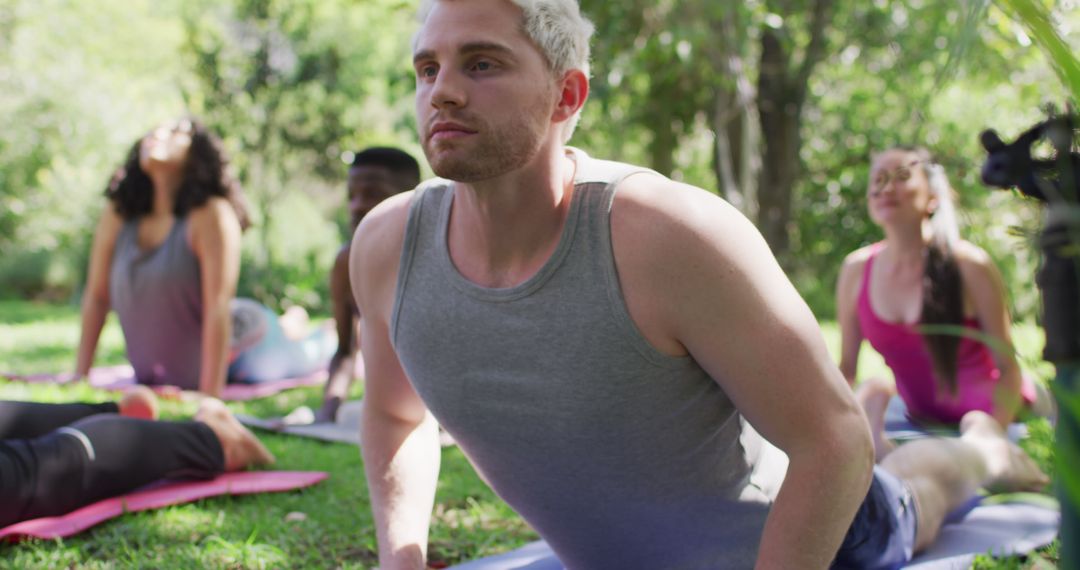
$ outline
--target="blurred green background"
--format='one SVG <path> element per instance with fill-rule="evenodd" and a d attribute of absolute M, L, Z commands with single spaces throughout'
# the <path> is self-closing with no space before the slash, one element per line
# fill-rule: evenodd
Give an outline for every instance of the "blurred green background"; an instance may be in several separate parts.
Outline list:
<path fill-rule="evenodd" d="M 1067 89 L 1025 28 L 1004 11 L 1011 2 L 895 0 L 620 1 L 582 0 L 583 9 L 596 23 L 592 95 L 573 143 L 596 156 L 640 163 L 727 197 L 758 224 L 820 319 L 833 318 L 833 287 L 844 254 L 881 236 L 865 215 L 866 172 L 873 152 L 901 143 L 926 144 L 941 158 L 960 197 L 965 236 L 990 251 L 1006 277 L 1016 318 L 1034 319 L 1039 301 L 1033 282 L 1037 254 L 1022 234 L 1038 226 L 1038 208 L 1004 192 L 989 192 L 976 179 L 983 155 L 976 135 L 991 125 L 1009 139 L 1043 116 L 1042 105 L 1066 103 Z M 0 0 L 0 297 L 78 303 L 93 226 L 105 203 L 101 191 L 131 144 L 157 122 L 188 112 L 201 116 L 223 139 L 254 210 L 255 226 L 245 234 L 240 292 L 276 307 L 297 304 L 323 314 L 327 309 L 327 271 L 345 235 L 344 181 L 350 152 L 372 144 L 398 145 L 420 157 L 412 111 L 410 53 L 415 3 L 401 0 L 130 0 Z M 1080 46 L 1080 7 L 1076 0 L 1037 1 L 1075 54 Z"/>

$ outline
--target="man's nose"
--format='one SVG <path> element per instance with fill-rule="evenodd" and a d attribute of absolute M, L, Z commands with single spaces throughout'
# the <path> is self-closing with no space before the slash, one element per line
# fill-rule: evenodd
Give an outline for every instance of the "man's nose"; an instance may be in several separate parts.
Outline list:
<path fill-rule="evenodd" d="M 467 100 L 463 83 L 463 79 L 459 74 L 449 70 L 440 70 L 434 81 L 431 93 L 431 103 L 433 107 L 441 109 L 447 107 L 461 107 L 465 105 Z"/>

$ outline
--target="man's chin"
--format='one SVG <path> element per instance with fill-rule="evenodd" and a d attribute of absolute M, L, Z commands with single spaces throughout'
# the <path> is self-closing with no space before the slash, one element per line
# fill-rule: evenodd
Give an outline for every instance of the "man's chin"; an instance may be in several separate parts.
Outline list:
<path fill-rule="evenodd" d="M 438 177 L 460 183 L 474 183 L 496 177 L 494 174 L 488 171 L 478 171 L 474 165 L 463 163 L 456 163 L 443 167 L 437 168 L 433 166 L 433 171 Z"/>
<path fill-rule="evenodd" d="M 471 161 L 463 157 L 458 157 L 446 156 L 450 153 L 442 152 L 429 155 L 428 159 L 433 172 L 438 177 L 458 182 L 470 182 L 475 181 L 475 174 L 476 166 L 475 159 Z"/>

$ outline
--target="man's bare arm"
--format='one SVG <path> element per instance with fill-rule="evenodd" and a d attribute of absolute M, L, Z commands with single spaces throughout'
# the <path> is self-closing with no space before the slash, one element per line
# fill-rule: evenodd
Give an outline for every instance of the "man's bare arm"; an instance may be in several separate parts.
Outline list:
<path fill-rule="evenodd" d="M 439 467 L 440 454 L 436 424 L 410 383 L 391 345 L 389 328 L 404 230 L 411 192 L 387 200 L 367 216 L 356 232 L 351 249 L 349 268 L 353 291 L 362 318 L 361 345 L 365 360 L 366 382 L 362 420 L 361 447 L 379 545 L 380 566 L 386 570 L 425 568 L 428 531 Z"/>
<path fill-rule="evenodd" d="M 789 455 L 788 473 L 769 515 L 759 549 L 758 568 L 826 568 L 832 560 L 868 488 L 873 464 L 873 446 L 866 418 L 825 347 L 815 319 L 784 274 L 756 229 L 728 204 L 703 191 L 643 174 L 624 180 L 612 212 L 612 229 L 617 266 L 632 318 L 649 341 L 667 354 L 690 354 L 720 384 L 742 414 L 766 438 Z"/>
<path fill-rule="evenodd" d="M 329 376 L 324 392 L 323 404 L 316 417 L 316 422 L 331 422 L 335 420 L 339 407 L 347 398 L 355 376 L 355 368 L 358 343 L 356 336 L 356 316 L 355 301 L 350 287 L 349 268 L 349 258 L 350 248 L 344 246 L 337 254 L 330 278 L 330 292 L 333 316 L 339 345 L 329 364 Z"/>

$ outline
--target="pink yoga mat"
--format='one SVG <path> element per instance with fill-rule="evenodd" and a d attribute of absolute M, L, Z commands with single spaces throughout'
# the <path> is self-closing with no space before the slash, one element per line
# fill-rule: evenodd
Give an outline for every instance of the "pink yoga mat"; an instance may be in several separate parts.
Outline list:
<path fill-rule="evenodd" d="M 327 370 L 320 370 L 309 375 L 253 384 L 227 384 L 222 391 L 221 399 L 229 401 L 244 401 L 269 396 L 287 389 L 306 386 L 320 385 L 326 381 L 328 374 Z M 114 391 L 122 391 L 136 384 L 134 373 L 130 364 L 92 368 L 88 376 L 88 383 L 95 388 Z M 73 373 L 19 375 L 0 373 L 2 377 L 16 381 L 60 384 L 72 382 L 74 378 Z M 180 391 L 176 386 L 159 385 L 151 387 L 162 396 L 178 395 Z M 356 372 L 358 377 L 363 376 L 363 366 L 358 357 Z"/>
<path fill-rule="evenodd" d="M 0 529 L 0 540 L 15 541 L 27 538 L 54 539 L 71 536 L 124 513 L 155 509 L 191 502 L 208 497 L 288 491 L 313 485 L 327 478 L 328 474 L 324 472 L 282 471 L 253 471 L 222 474 L 214 479 L 206 481 L 164 481 L 125 495 L 104 500 L 81 508 L 62 516 L 41 518 L 25 521 Z"/>

